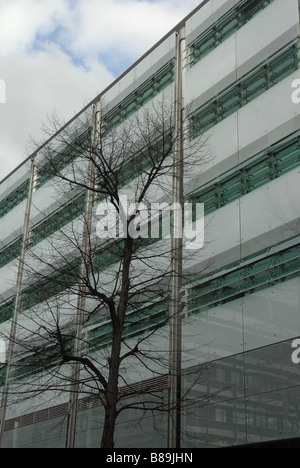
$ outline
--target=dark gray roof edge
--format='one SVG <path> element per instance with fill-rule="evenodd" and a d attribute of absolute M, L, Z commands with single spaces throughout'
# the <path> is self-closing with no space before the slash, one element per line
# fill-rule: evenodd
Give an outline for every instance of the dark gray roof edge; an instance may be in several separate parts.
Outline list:
<path fill-rule="evenodd" d="M 0 181 L 0 185 L 4 182 L 21 167 L 25 164 L 37 153 L 44 147 L 54 138 L 65 128 L 69 125 L 92 105 L 94 104 L 114 86 L 125 76 L 150 54 L 169 37 L 180 30 L 192 16 L 193 16 L 203 7 L 211 0 L 203 0 L 201 4 L 194 9 L 181 21 L 161 39 L 127 69 L 98 95 L 82 109 L 64 125 L 38 148 L 6 176 Z"/>

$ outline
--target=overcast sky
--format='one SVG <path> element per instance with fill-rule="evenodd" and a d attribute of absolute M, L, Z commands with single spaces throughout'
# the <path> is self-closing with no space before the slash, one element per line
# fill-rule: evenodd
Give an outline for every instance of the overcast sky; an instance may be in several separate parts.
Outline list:
<path fill-rule="evenodd" d="M 146 52 L 199 4 L 202 0 L 0 0 L 0 181 L 33 151 L 29 144 L 30 137 L 41 138 L 41 123 L 46 120 L 48 114 L 55 110 L 62 119 L 69 120 L 83 107 L 95 97 L 142 55 Z M 2 104 L 3 98 L 4 82 L 6 89 L 6 102 Z"/>

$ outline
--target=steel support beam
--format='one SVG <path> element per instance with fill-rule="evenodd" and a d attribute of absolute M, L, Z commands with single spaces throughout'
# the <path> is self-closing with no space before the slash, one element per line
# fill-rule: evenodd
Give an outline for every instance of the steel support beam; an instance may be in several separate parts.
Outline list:
<path fill-rule="evenodd" d="M 180 448 L 181 418 L 181 318 L 180 314 L 182 309 L 181 293 L 182 279 L 182 248 L 183 244 L 182 233 L 182 210 L 174 210 L 174 230 L 172 238 L 171 267 L 171 306 L 170 341 L 169 386 L 169 406 L 168 443 L 169 448 Z M 184 74 L 185 36 L 185 27 L 183 27 L 176 36 L 176 56 L 177 64 L 175 88 L 175 126 L 176 142 L 174 154 L 173 173 L 173 205 L 182 207 L 183 199 L 183 118 L 184 98 L 183 94 L 184 84 Z"/>
<path fill-rule="evenodd" d="M 76 330 L 76 334 L 74 348 L 74 356 L 80 357 L 82 349 L 83 335 L 84 314 L 86 303 L 85 287 L 83 279 L 88 275 L 87 264 L 85 257 L 89 256 L 91 233 L 93 204 L 94 200 L 94 193 L 92 189 L 94 185 L 94 155 L 91 151 L 88 167 L 88 186 L 90 190 L 88 189 L 84 220 L 81 251 L 82 259 L 77 303 Z M 76 361 L 72 365 L 71 387 L 69 403 L 69 407 L 66 442 L 66 448 L 75 448 L 76 425 L 78 405 L 78 401 L 80 390 L 80 370 L 81 364 Z M 100 101 L 94 106 L 93 121 L 92 146 L 95 147 L 97 142 L 99 129 Z"/>

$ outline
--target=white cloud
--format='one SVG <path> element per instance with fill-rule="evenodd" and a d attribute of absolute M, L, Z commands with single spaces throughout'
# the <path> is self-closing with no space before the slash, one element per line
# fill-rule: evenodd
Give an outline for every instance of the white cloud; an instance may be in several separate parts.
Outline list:
<path fill-rule="evenodd" d="M 47 119 L 47 114 L 55 110 L 62 119 L 69 119 L 113 80 L 113 76 L 100 64 L 91 62 L 88 70 L 73 64 L 71 58 L 51 43 L 44 51 L 37 51 L 33 54 L 11 55 L 1 60 L 2 75 L 6 83 L 6 103 L 0 105 L 0 180 L 29 154 L 26 148 L 30 135 L 36 138 L 42 138 L 41 125 L 42 121 Z"/>
<path fill-rule="evenodd" d="M 67 17 L 68 11 L 67 2 L 59 0 L 0 0 L 0 55 L 4 56 L 18 52 L 23 52 L 28 48 L 30 48 L 37 34 L 45 35 L 51 32 L 57 24 L 63 21 Z"/>
<path fill-rule="evenodd" d="M 0 180 L 27 156 L 26 147 L 30 134 L 36 137 L 40 137 L 40 126 L 47 113 L 55 109 L 62 118 L 69 119 L 108 85 L 115 77 L 109 69 L 111 64 L 113 72 L 118 74 L 122 72 L 166 34 L 187 14 L 199 4 L 200 0 L 112 0 L 0 0 L 0 79 L 6 80 L 7 104 L 0 104 Z"/>
<path fill-rule="evenodd" d="M 131 57 L 139 55 L 145 52 L 180 21 L 192 6 L 200 2 L 190 1 L 173 1 L 165 0 L 157 2 L 146 1 L 140 2 L 133 0 L 90 0 L 82 0 L 77 3 L 75 19 L 77 28 L 72 27 L 65 31 L 65 40 L 71 44 L 71 48 L 75 53 L 85 55 L 106 53 L 112 50 Z"/>

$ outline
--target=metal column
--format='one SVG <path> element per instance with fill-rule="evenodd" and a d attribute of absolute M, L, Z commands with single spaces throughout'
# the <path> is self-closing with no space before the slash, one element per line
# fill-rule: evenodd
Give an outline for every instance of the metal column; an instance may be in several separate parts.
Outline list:
<path fill-rule="evenodd" d="M 75 448 L 75 443 L 76 425 L 79 390 L 80 370 L 80 363 L 76 361 L 73 364 L 73 368 L 71 380 L 71 390 L 69 404 L 69 411 L 66 442 L 66 448 Z M 76 333 L 74 349 L 74 353 L 77 358 L 81 355 L 82 343 L 82 338 L 85 304 L 85 285 L 80 280 L 77 304 Z M 92 219 L 92 215 L 94 196 L 94 191 L 88 189 L 85 214 L 84 219 L 83 234 L 81 251 L 83 256 L 88 255 L 90 248 L 90 242 Z M 100 105 L 100 101 L 98 101 L 94 108 L 93 119 L 93 146 L 95 147 L 98 137 L 99 121 Z M 94 184 L 94 169 L 93 154 L 90 154 L 91 159 L 88 166 L 88 187 L 93 188 Z M 85 278 L 88 273 L 85 260 L 83 258 L 81 266 L 81 278 Z"/>
<path fill-rule="evenodd" d="M 169 428 L 168 432 L 169 438 L 168 444 L 169 448 L 180 448 L 181 402 L 181 320 L 180 313 L 182 309 L 181 298 L 182 274 L 182 209 L 178 211 L 174 210 L 174 230 L 172 238 L 171 269 L 172 273 L 171 284 L 171 313 L 170 336 L 169 395 Z M 173 203 L 182 207 L 183 197 L 183 120 L 182 116 L 183 112 L 183 91 L 184 69 L 183 65 L 185 49 L 185 26 L 177 33 L 176 44 L 176 56 L 177 62 L 175 98 L 175 123 L 176 145 L 174 153 L 173 184 Z"/>

